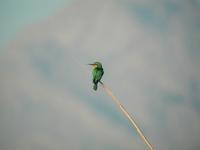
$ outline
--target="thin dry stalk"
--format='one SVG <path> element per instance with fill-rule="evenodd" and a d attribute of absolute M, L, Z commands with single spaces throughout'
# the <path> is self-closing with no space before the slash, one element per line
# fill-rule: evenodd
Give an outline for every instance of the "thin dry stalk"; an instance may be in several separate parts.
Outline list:
<path fill-rule="evenodd" d="M 141 130 L 137 124 L 135 120 L 136 119 L 133 119 L 124 107 L 120 102 L 114 95 L 110 89 L 104 84 L 101 82 L 100 82 L 104 90 L 112 99 L 115 103 L 117 103 L 118 106 L 127 118 L 128 118 L 132 125 L 133 125 L 140 136 L 141 138 L 144 142 L 148 146 L 150 150 L 154 150 L 153 146 L 151 145 L 147 138 L 146 138 Z"/>

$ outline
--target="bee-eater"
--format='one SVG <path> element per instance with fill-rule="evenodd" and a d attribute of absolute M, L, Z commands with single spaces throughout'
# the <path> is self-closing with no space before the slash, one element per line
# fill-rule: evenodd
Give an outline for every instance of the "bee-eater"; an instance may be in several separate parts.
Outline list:
<path fill-rule="evenodd" d="M 99 62 L 95 62 L 92 64 L 88 64 L 93 66 L 92 76 L 93 74 L 93 84 L 94 84 L 93 88 L 96 92 L 98 85 L 98 81 L 99 83 L 104 73 L 102 66 L 103 65 Z"/>

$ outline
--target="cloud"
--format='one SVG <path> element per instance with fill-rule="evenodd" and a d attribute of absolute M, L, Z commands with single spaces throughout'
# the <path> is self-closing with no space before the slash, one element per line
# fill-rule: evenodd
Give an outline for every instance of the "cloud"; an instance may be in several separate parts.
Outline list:
<path fill-rule="evenodd" d="M 5 149 L 107 149 L 144 149 L 144 145 L 127 121 L 101 89 L 96 92 L 92 91 L 90 68 L 85 65 L 98 59 L 103 62 L 105 73 L 103 80 L 113 91 L 139 123 L 145 134 L 155 146 L 156 148 L 165 150 L 172 149 L 194 149 L 199 147 L 198 139 L 200 119 L 198 102 L 200 98 L 198 92 L 200 79 L 199 62 L 197 53 L 190 53 L 189 44 L 196 40 L 196 35 L 191 34 L 195 31 L 198 33 L 196 8 L 193 12 L 193 5 L 188 5 L 188 2 L 170 1 L 163 2 L 153 1 L 129 1 L 125 4 L 121 1 L 89 1 L 76 1 L 54 16 L 32 27 L 24 33 L 2 53 L 1 59 L 1 106 L 3 125 L 0 129 Z M 136 4 L 130 10 L 127 5 Z M 194 46 L 199 46 L 197 41 Z M 135 140 L 134 145 L 131 140 Z"/>

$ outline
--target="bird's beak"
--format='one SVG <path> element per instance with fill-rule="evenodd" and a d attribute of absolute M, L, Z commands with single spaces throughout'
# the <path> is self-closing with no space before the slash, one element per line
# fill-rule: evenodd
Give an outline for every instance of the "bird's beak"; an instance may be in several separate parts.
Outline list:
<path fill-rule="evenodd" d="M 90 65 L 94 68 L 98 67 L 97 66 L 96 64 L 87 64 Z"/>

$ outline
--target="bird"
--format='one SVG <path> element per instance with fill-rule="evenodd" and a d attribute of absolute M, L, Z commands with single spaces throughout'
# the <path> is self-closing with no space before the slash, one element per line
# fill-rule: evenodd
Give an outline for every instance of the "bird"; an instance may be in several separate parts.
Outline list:
<path fill-rule="evenodd" d="M 93 88 L 95 91 L 96 91 L 98 87 L 98 82 L 103 83 L 101 81 L 102 75 L 103 77 L 104 71 L 102 65 L 100 62 L 95 62 L 91 64 L 87 64 L 90 65 L 93 67 L 92 73 L 93 77 L 93 85 L 94 83 Z"/>

